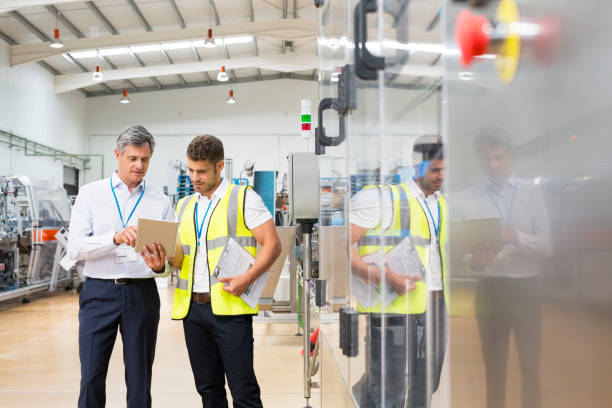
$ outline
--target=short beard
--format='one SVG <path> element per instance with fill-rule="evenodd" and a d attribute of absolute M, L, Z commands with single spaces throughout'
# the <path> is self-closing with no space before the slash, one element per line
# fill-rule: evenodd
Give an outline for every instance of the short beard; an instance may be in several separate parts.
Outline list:
<path fill-rule="evenodd" d="M 417 179 L 416 180 L 417 184 L 429 191 L 438 191 L 439 189 L 434 187 L 433 183 L 431 183 L 427 182 L 425 178 L 419 178 Z"/>
<path fill-rule="evenodd" d="M 203 187 L 203 189 L 202 193 L 206 193 L 213 189 L 216 185 L 218 180 L 217 179 L 218 172 L 215 167 L 214 171 L 214 175 L 213 182 L 212 180 L 209 184 L 205 184 Z"/>

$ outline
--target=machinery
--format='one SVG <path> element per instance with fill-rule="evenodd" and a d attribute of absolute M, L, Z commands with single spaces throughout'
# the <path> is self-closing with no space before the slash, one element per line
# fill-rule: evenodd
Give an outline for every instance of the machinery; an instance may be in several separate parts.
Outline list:
<path fill-rule="evenodd" d="M 48 183 L 36 182 L 25 176 L 2 176 L 0 180 L 0 300 L 22 297 L 24 302 L 28 302 L 30 293 L 42 290 L 53 290 L 59 283 L 72 283 L 70 272 L 59 268 L 59 262 L 65 252 L 64 246 L 57 243 L 56 235 L 62 230 L 61 236 L 65 237 L 70 217 L 71 201 L 63 188 L 49 188 Z"/>
<path fill-rule="evenodd" d="M 319 218 L 320 209 L 319 188 L 319 165 L 317 156 L 312 153 L 291 153 L 289 157 L 289 174 L 288 179 L 289 201 L 289 215 L 300 227 L 299 241 L 300 247 L 298 259 L 302 262 L 298 269 L 299 272 L 298 293 L 301 299 L 298 317 L 301 321 L 303 329 L 304 354 L 304 397 L 306 401 L 306 407 L 309 407 L 309 400 L 311 396 L 311 389 L 320 386 L 312 381 L 314 363 L 311 359 L 310 351 L 311 313 L 311 291 L 315 290 L 316 269 L 313 264 L 313 244 L 314 228 Z"/>
<path fill-rule="evenodd" d="M 608 329 L 612 308 L 612 273 L 612 213 L 610 208 L 612 165 L 610 158 L 609 77 L 611 26 L 606 22 L 612 3 L 591 1 L 465 0 L 430 1 L 384 0 L 355 0 L 347 2 L 318 1 L 319 101 L 312 106 L 318 119 L 314 133 L 320 168 L 319 276 L 327 281 L 327 307 L 311 306 L 310 324 L 318 328 L 320 393 L 312 396 L 321 407 L 355 406 L 360 407 L 610 406 L 612 391 L 600 381 L 606 376 L 611 356 Z M 367 185 L 397 185 L 411 178 L 413 142 L 426 134 L 442 135 L 445 147 L 445 178 L 442 193 L 448 201 L 450 222 L 442 228 L 449 243 L 444 292 L 448 298 L 447 349 L 440 379 L 430 373 L 440 354 L 432 335 L 423 337 L 416 351 L 408 340 L 423 334 L 423 324 L 403 325 L 396 315 L 419 315 L 408 308 L 358 307 L 360 294 L 353 283 L 359 282 L 352 266 L 359 246 L 352 247 L 352 226 L 367 207 L 354 196 Z M 503 201 L 508 212 L 498 211 L 491 187 L 496 178 L 526 200 L 522 211 L 511 193 Z M 479 223 L 492 217 L 523 236 L 498 247 L 500 231 Z M 391 248 L 385 235 L 373 230 L 366 242 L 373 248 Z M 498 164 L 487 155 L 495 146 L 505 159 L 502 178 Z M 480 252 L 494 242 L 495 250 L 483 266 Z M 371 212 L 383 214 L 384 201 L 373 201 Z M 386 272 L 375 290 L 384 291 Z M 420 359 L 427 370 L 417 370 Z M 411 379 L 418 377 L 422 387 Z"/>

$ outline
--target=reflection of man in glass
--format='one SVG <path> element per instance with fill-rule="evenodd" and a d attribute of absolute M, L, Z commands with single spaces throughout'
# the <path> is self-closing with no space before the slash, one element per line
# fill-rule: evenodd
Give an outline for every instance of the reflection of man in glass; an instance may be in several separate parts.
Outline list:
<path fill-rule="evenodd" d="M 42 208 L 39 213 L 39 226 L 42 227 L 55 226 L 58 224 L 57 220 L 51 217 L 50 211 L 46 208 Z"/>
<path fill-rule="evenodd" d="M 501 235 L 498 241 L 479 244 L 474 248 L 470 266 L 480 277 L 477 287 L 476 300 L 476 311 L 486 372 L 487 390 L 487 407 L 504 407 L 505 401 L 506 373 L 510 334 L 514 333 L 522 377 L 522 397 L 523 407 L 537 407 L 539 402 L 540 316 L 540 303 L 537 276 L 539 272 L 539 260 L 549 256 L 551 251 L 549 219 L 540 188 L 534 181 L 517 177 L 512 171 L 513 149 L 509 136 L 501 129 L 487 128 L 478 135 L 476 145 L 486 176 L 484 183 L 476 189 L 465 209 L 468 218 L 499 218 L 501 223 Z"/>
<path fill-rule="evenodd" d="M 438 387 L 446 343 L 446 315 L 444 294 L 446 254 L 445 247 L 446 203 L 440 192 L 444 178 L 443 146 L 440 137 L 427 135 L 418 139 L 414 146 L 415 177 L 400 185 L 378 186 L 366 186 L 351 199 L 350 210 L 352 252 L 351 261 L 352 268 L 351 291 L 357 300 L 359 313 L 368 313 L 365 373 L 353 388 L 353 393 L 360 407 L 424 407 L 429 405 L 431 395 Z"/>

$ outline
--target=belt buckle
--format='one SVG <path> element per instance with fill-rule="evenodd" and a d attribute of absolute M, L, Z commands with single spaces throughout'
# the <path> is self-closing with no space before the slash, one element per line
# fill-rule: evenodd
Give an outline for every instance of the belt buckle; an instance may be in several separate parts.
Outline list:
<path fill-rule="evenodd" d="M 126 278 L 115 278 L 114 281 L 115 284 L 118 285 L 127 285 L 128 282 Z"/>

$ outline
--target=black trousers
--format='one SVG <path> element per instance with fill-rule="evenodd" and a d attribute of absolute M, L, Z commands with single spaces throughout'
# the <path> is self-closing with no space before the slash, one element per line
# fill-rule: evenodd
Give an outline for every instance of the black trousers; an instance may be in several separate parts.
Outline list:
<path fill-rule="evenodd" d="M 443 292 L 429 292 L 429 302 L 426 313 L 417 315 L 381 314 L 369 314 L 366 342 L 366 371 L 359 381 L 353 386 L 353 394 L 361 407 L 414 408 L 430 406 L 431 394 L 438 389 L 446 346 L 446 310 Z"/>
<path fill-rule="evenodd" d="M 476 312 L 482 348 L 482 353 L 486 371 L 487 408 L 501 408 L 505 406 L 506 394 L 507 365 L 510 334 L 514 333 L 521 374 L 522 394 L 522 406 L 526 408 L 539 407 L 540 383 L 539 365 L 540 357 L 540 333 L 541 329 L 539 285 L 536 278 L 499 278 L 491 277 L 482 279 L 478 282 L 476 294 Z"/>
<path fill-rule="evenodd" d="M 263 407 L 260 397 L 260 390 L 255 374 L 253 364 L 253 332 L 251 315 L 225 316 L 213 315 L 211 304 L 200 304 L 192 302 L 190 310 L 183 322 L 184 331 L 188 352 L 197 390 L 202 398 L 202 406 L 212 408 L 227 408 L 228 404 L 225 388 L 225 379 L 226 375 L 232 397 L 234 407 L 255 408 Z"/>
<path fill-rule="evenodd" d="M 109 362 L 118 330 L 120 331 L 123 343 L 123 353 L 125 368 L 125 379 L 127 387 L 127 408 L 151 407 L 151 392 L 152 367 L 154 359 L 159 317 L 160 302 L 157 287 L 153 279 L 124 285 L 118 285 L 112 282 L 91 279 L 87 279 L 79 296 L 79 353 L 81 364 L 81 375 L 80 392 L 78 404 L 79 408 L 93 408 L 104 407 L 106 402 L 105 385 Z"/>

